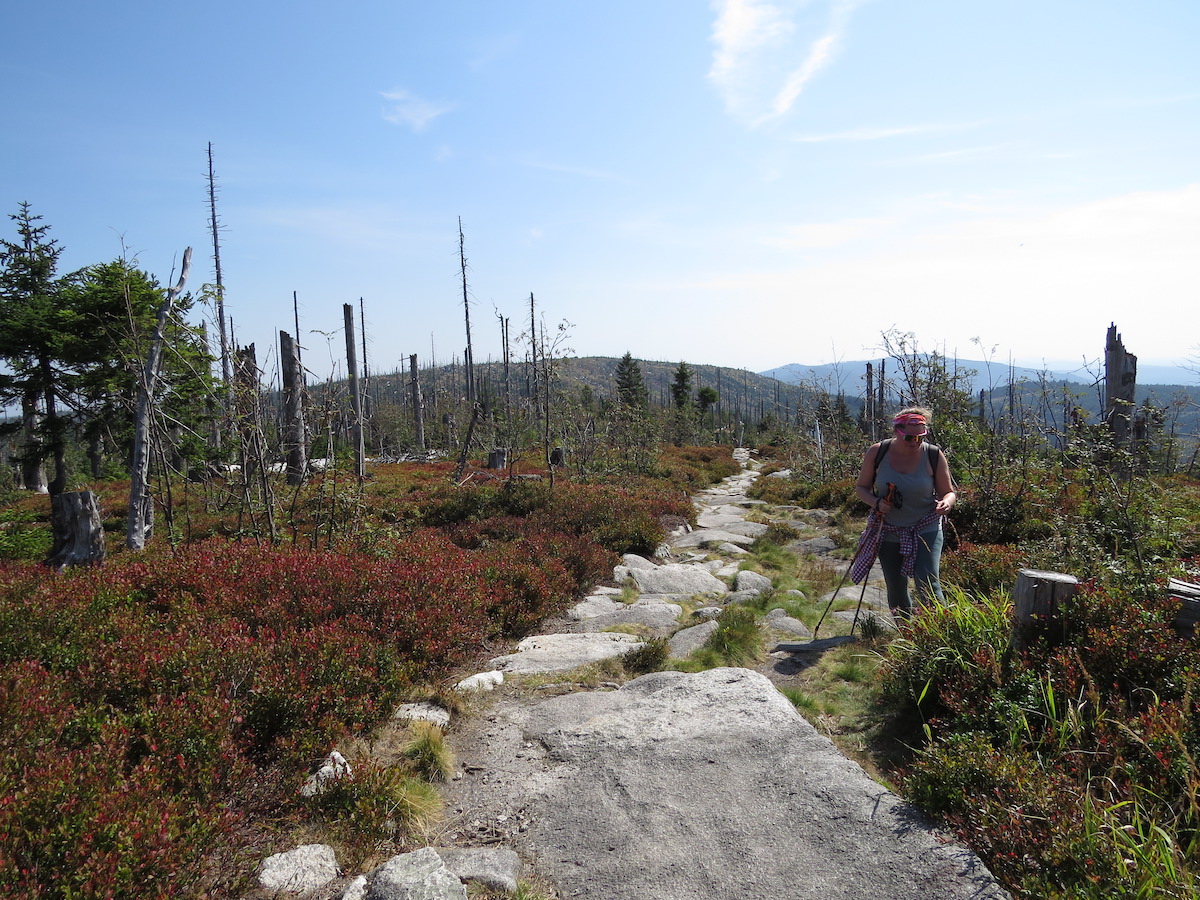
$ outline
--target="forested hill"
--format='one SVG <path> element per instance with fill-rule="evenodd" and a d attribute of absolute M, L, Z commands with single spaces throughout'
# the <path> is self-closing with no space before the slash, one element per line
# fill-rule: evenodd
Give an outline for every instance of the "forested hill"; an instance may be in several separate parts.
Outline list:
<path fill-rule="evenodd" d="M 809 386 L 790 384 L 746 370 L 687 362 L 691 375 L 691 392 L 694 397 L 702 388 L 713 388 L 719 396 L 718 406 L 725 411 L 743 410 L 744 414 L 757 418 L 774 411 L 782 419 L 784 410 L 806 409 L 816 400 L 819 392 Z M 581 395 L 597 402 L 615 399 L 618 358 L 593 356 L 555 359 L 552 363 L 553 378 L 558 391 L 577 397 Z M 671 404 L 671 388 L 680 362 L 637 360 L 651 403 L 657 407 Z M 461 364 L 456 363 L 421 371 L 424 392 L 464 392 L 464 377 Z M 481 396 L 499 399 L 505 394 L 504 368 L 501 363 L 491 361 L 474 366 Z M 508 385 L 513 396 L 529 396 L 534 376 L 532 368 L 522 361 L 514 361 L 509 366 Z M 410 379 L 407 371 L 398 371 L 391 374 L 372 376 L 372 392 L 403 391 Z"/>

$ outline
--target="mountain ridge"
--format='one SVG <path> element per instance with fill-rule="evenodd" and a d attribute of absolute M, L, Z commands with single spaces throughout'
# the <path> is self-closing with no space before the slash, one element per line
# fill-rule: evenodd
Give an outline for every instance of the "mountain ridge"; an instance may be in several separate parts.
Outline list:
<path fill-rule="evenodd" d="M 949 359 L 945 363 L 951 371 L 974 370 L 976 374 L 969 379 L 972 392 L 994 389 L 1024 380 L 1036 382 L 1044 377 L 1047 381 L 1094 385 L 1103 377 L 1103 365 L 1098 363 L 1094 373 L 1082 365 L 1075 369 L 1023 367 L 979 360 Z M 787 384 L 806 384 L 824 388 L 832 392 L 861 390 L 866 366 L 871 363 L 877 372 L 881 361 L 885 362 L 887 371 L 895 372 L 895 360 L 886 358 L 870 360 L 864 359 L 831 364 L 811 365 L 791 363 L 756 373 L 764 377 L 773 378 Z M 1195 387 L 1199 375 L 1182 366 L 1148 364 L 1138 368 L 1138 384 L 1150 387 Z"/>

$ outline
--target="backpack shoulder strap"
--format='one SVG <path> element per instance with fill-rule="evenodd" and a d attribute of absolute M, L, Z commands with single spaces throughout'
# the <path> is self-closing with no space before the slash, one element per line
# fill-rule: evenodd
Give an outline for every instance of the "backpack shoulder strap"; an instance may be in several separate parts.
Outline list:
<path fill-rule="evenodd" d="M 927 450 L 930 455 L 930 463 L 935 479 L 942 459 L 945 458 L 945 454 L 938 445 L 926 444 Z M 953 474 L 947 471 L 952 491 L 957 491 L 958 487 L 953 478 Z"/>
<path fill-rule="evenodd" d="M 894 438 L 887 438 L 880 442 L 878 450 L 875 457 L 872 481 L 872 489 L 874 489 L 875 477 L 877 475 L 878 469 L 883 458 L 887 453 Z"/>

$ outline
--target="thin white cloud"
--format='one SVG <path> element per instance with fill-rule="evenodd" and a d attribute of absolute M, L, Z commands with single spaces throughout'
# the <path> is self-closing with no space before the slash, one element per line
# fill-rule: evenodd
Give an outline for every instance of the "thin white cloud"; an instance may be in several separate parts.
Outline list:
<path fill-rule="evenodd" d="M 863 142 L 915 135 L 929 134 L 963 130 L 975 126 L 963 124 L 942 124 L 938 125 L 922 125 L 887 127 L 865 127 L 832 133 L 797 136 L 791 139 L 797 143 Z"/>
<path fill-rule="evenodd" d="M 918 165 L 932 163 L 972 162 L 982 159 L 996 158 L 1002 156 L 1012 156 L 1014 149 L 1027 146 L 1026 142 L 1016 141 L 1008 141 L 995 144 L 959 148 L 914 156 L 890 161 L 889 165 Z M 1047 158 L 1043 153 L 1036 158 Z"/>
<path fill-rule="evenodd" d="M 404 89 L 397 88 L 390 91 L 381 92 L 381 96 L 390 103 L 381 112 L 383 119 L 394 124 L 410 127 L 416 134 L 423 131 L 433 120 L 452 110 L 455 106 L 449 103 L 428 101 Z"/>
<path fill-rule="evenodd" d="M 894 223 L 889 219 L 849 219 L 837 222 L 807 223 L 787 227 L 781 235 L 772 235 L 763 239 L 763 243 L 786 250 L 809 249 L 829 249 L 854 243 L 876 234 Z"/>
<path fill-rule="evenodd" d="M 531 168 L 583 177 L 590 179 L 610 181 L 627 181 L 627 179 L 605 170 L 579 166 L 573 166 L 546 162 L 530 158 L 520 159 L 521 164 Z"/>
<path fill-rule="evenodd" d="M 855 0 L 826 0 L 827 10 L 823 27 L 814 30 L 809 21 L 801 21 L 801 13 L 811 4 L 804 0 L 713 0 L 712 7 L 717 13 L 711 36 L 714 52 L 708 78 L 723 100 L 729 113 L 756 126 L 787 115 L 815 77 L 834 61 L 848 25 L 850 13 L 856 5 Z"/>

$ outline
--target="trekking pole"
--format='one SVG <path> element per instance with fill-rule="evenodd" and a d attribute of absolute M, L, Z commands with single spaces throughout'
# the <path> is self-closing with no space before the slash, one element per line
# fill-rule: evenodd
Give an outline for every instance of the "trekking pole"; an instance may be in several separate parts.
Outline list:
<path fill-rule="evenodd" d="M 813 632 L 813 641 L 815 641 L 820 628 L 838 593 L 844 585 L 855 565 L 863 548 L 869 545 L 873 541 L 865 541 L 857 549 L 838 586 L 833 593 Z M 887 492 L 884 499 L 891 504 L 895 491 L 895 485 L 889 482 Z M 875 526 L 876 530 L 881 530 L 883 525 L 883 516 L 879 515 Z M 859 604 L 860 609 L 865 592 L 867 577 L 863 579 L 863 590 L 860 595 Z M 851 636 L 858 619 L 858 611 L 856 610 L 855 618 L 851 630 Z"/>

